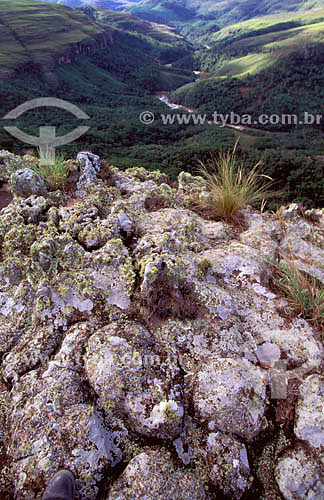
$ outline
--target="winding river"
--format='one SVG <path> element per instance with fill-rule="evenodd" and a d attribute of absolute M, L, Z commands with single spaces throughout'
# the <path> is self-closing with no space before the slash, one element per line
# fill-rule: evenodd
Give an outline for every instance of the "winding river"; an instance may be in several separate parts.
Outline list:
<path fill-rule="evenodd" d="M 197 111 L 196 109 L 190 108 L 187 107 L 176 103 L 171 102 L 169 99 L 169 94 L 166 92 L 162 92 L 162 91 L 154 95 L 158 98 L 158 99 L 164 103 L 169 107 L 172 109 L 182 109 L 190 113 L 193 113 Z M 231 128 L 241 131 L 242 131 L 249 128 L 248 127 L 244 127 L 240 125 L 236 125 L 228 124 L 224 127 Z"/>
<path fill-rule="evenodd" d="M 164 92 L 162 91 L 154 95 L 156 97 L 165 104 L 172 109 L 182 109 L 190 113 L 192 113 L 196 111 L 195 109 L 189 108 L 179 104 L 174 103 L 169 100 L 169 94 L 166 92 Z"/>

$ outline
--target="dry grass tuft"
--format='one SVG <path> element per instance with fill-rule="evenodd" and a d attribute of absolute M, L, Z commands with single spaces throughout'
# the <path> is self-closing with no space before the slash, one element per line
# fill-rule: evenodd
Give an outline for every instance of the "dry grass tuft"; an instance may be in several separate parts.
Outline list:
<path fill-rule="evenodd" d="M 273 181 L 269 176 L 258 173 L 258 168 L 262 166 L 262 161 L 258 162 L 251 170 L 247 170 L 243 164 L 240 164 L 236 156 L 236 151 L 238 142 L 237 140 L 232 152 L 220 153 L 218 157 L 212 157 L 212 171 L 200 160 L 199 174 L 205 178 L 207 185 L 207 195 L 192 199 L 192 207 L 197 209 L 201 212 L 217 218 L 235 219 L 240 210 L 249 205 L 254 205 L 259 202 L 263 211 L 265 204 L 265 200 L 280 195 L 280 191 L 272 191 Z M 267 178 L 267 182 L 263 181 Z"/>
<path fill-rule="evenodd" d="M 311 323 L 316 328 L 323 332 L 324 328 L 324 286 L 316 278 L 305 273 L 299 270 L 292 256 L 280 255 L 280 261 L 274 262 L 275 270 L 273 281 L 275 286 L 279 291 L 283 292 L 288 302 L 290 309 Z"/>

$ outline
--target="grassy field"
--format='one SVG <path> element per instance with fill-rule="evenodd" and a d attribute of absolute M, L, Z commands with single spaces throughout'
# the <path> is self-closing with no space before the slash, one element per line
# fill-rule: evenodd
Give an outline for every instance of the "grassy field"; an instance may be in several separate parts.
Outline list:
<path fill-rule="evenodd" d="M 98 16 L 94 19 L 82 12 L 66 6 L 29 0 L 0 0 L 0 77 L 7 77 L 15 70 L 25 68 L 30 71 L 34 68 L 53 71 L 53 60 L 59 56 L 68 56 L 71 48 L 76 48 L 94 46 L 98 37 L 106 32 L 111 40 L 111 47 L 102 51 L 102 60 L 110 59 L 103 66 L 109 73 L 129 75 L 134 71 L 142 74 L 143 86 L 147 86 L 148 80 L 152 80 L 152 71 L 156 76 L 156 82 L 160 79 L 161 83 L 158 89 L 176 88 L 193 79 L 190 72 L 164 66 L 168 63 L 185 56 L 189 50 L 189 46 L 181 36 L 176 34 L 172 28 L 147 22 L 134 18 L 128 14 L 116 13 L 103 9 L 98 12 Z M 156 90 L 152 82 L 152 90 Z M 147 69 L 151 64 L 151 71 Z M 114 77 L 108 75 L 108 79 Z"/>
<path fill-rule="evenodd" d="M 208 42 L 210 49 L 205 51 L 206 57 L 212 59 L 213 55 L 222 54 L 222 62 L 218 64 L 217 69 L 203 67 L 213 73 L 211 78 L 237 77 L 243 77 L 247 75 L 254 75 L 276 65 L 280 59 L 288 56 L 293 52 L 303 51 L 311 46 L 324 43 L 324 8 L 305 12 L 265 16 L 229 26 L 207 37 L 202 37 L 200 43 Z"/>
<path fill-rule="evenodd" d="M 46 65 L 54 55 L 64 54 L 72 45 L 78 43 L 91 42 L 97 36 L 104 32 L 104 28 L 93 22 L 82 13 L 63 6 L 38 2 L 31 0 L 1 0 L 0 23 L 0 74 L 4 75 L 9 71 L 27 63 Z"/>
<path fill-rule="evenodd" d="M 269 15 L 258 17 L 242 22 L 230 25 L 217 32 L 210 35 L 209 42 L 225 40 L 230 38 L 232 41 L 245 35 L 253 33 L 255 31 L 266 30 L 268 29 L 278 31 L 289 28 L 290 24 L 294 23 L 301 26 L 323 21 L 324 19 L 324 7 L 320 8 L 316 8 L 309 11 L 287 12 L 282 12 L 279 14 Z"/>
<path fill-rule="evenodd" d="M 315 43 L 324 43 L 324 23 L 320 23 L 315 29 L 310 28 L 297 31 L 294 33 L 291 32 L 289 37 L 282 39 L 281 37 L 278 39 L 257 47 L 259 51 L 255 53 L 255 45 L 252 53 L 242 57 L 233 58 L 223 65 L 222 68 L 215 72 L 213 77 L 242 77 L 248 75 L 254 75 L 263 71 L 273 66 L 281 59 L 296 51 L 303 50 L 308 44 Z M 250 44 L 241 44 L 246 49 Z"/>

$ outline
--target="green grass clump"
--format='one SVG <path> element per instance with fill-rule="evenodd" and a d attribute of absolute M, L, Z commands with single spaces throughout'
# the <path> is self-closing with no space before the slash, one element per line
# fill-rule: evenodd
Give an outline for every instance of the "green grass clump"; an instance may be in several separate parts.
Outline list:
<path fill-rule="evenodd" d="M 64 185 L 70 172 L 66 164 L 63 154 L 56 156 L 55 160 L 55 164 L 49 164 L 51 163 L 49 155 L 43 152 L 39 151 L 39 160 L 38 165 L 33 165 L 32 169 L 40 175 L 49 185 L 59 187 Z"/>
<path fill-rule="evenodd" d="M 324 286 L 318 282 L 316 278 L 305 273 L 299 270 L 293 259 L 286 256 L 281 256 L 281 260 L 274 263 L 275 269 L 274 277 L 273 281 L 276 289 L 284 294 L 288 302 L 290 309 L 309 322 L 316 328 L 323 331 L 324 323 Z"/>
<path fill-rule="evenodd" d="M 203 276 L 206 276 L 208 272 L 212 267 L 212 263 L 208 257 L 206 256 L 205 256 L 199 261 L 198 266 L 199 270 Z"/>
<path fill-rule="evenodd" d="M 199 173 L 206 179 L 207 191 L 207 196 L 200 197 L 193 200 L 193 205 L 202 212 L 215 217 L 222 217 L 230 219 L 235 219 L 239 211 L 248 205 L 253 205 L 259 201 L 263 207 L 266 199 L 281 194 L 271 190 L 273 183 L 271 177 L 258 173 L 258 169 L 263 164 L 259 161 L 251 170 L 247 170 L 242 163 L 241 165 L 236 156 L 236 150 L 238 141 L 236 141 L 233 151 L 226 153 L 220 153 L 218 158 L 212 157 L 212 169 L 207 168 L 203 162 L 200 162 Z M 264 178 L 269 180 L 265 184 L 263 181 Z"/>

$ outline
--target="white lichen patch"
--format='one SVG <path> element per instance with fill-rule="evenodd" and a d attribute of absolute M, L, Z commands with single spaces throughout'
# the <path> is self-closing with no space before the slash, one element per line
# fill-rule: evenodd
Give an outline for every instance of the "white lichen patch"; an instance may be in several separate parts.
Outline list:
<path fill-rule="evenodd" d="M 262 427 L 265 408 L 265 372 L 244 359 L 240 360 L 214 358 L 203 364 L 192 382 L 194 392 L 192 397 L 197 419 L 209 422 L 213 419 L 216 429 L 243 437 L 249 441 L 259 433 Z"/>

